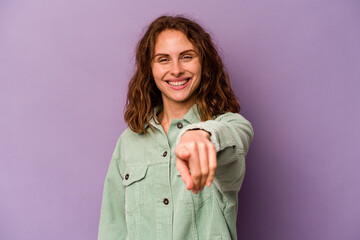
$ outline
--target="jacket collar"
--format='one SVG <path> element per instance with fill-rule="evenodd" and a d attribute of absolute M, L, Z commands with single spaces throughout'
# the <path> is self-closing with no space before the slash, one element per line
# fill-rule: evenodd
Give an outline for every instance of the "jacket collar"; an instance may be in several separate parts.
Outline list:
<path fill-rule="evenodd" d="M 196 123 L 200 122 L 201 120 L 197 105 L 198 104 L 194 104 L 184 116 L 182 119 L 183 120 L 187 121 L 189 124 Z M 157 116 L 158 113 L 163 110 L 163 105 L 158 105 L 153 109 L 154 115 L 152 116 Z M 157 118 L 155 121 L 154 117 L 151 117 L 151 119 L 149 121 L 152 126 L 156 128 L 161 124 L 157 121 Z M 149 126 L 149 124 L 147 123 L 145 123 L 145 128 L 146 130 Z"/>

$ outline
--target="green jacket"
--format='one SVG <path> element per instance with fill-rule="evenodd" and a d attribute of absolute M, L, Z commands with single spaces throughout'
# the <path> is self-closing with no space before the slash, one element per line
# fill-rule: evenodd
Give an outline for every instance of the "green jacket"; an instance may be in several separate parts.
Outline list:
<path fill-rule="evenodd" d="M 157 239 L 161 240 L 212 239 L 236 239 L 236 221 L 238 205 L 238 193 L 243 181 L 245 170 L 245 157 L 253 137 L 253 130 L 249 121 L 239 114 L 233 113 L 225 113 L 212 120 L 200 122 L 198 112 L 195 104 L 182 119 L 172 119 L 167 136 L 163 131 L 162 127 L 152 119 L 150 123 L 153 127 L 155 132 L 148 128 L 149 134 L 136 134 L 128 128 L 121 134 L 112 157 L 105 181 L 98 236 L 98 240 L 119 240 L 123 239 L 138 240 L 146 240 Z M 209 132 L 217 153 L 217 167 L 212 185 L 195 194 L 187 189 L 176 167 L 174 150 L 182 134 L 187 130 L 199 128 Z"/>

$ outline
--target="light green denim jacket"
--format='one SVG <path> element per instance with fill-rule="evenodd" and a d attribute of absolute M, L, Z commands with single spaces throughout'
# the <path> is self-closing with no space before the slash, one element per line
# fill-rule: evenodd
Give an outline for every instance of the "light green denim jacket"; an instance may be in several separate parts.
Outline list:
<path fill-rule="evenodd" d="M 148 130 L 149 134 L 136 134 L 128 128 L 121 134 L 112 157 L 106 178 L 104 188 L 99 228 L 98 240 L 120 240 L 124 239 L 137 240 L 149 240 L 156 239 L 160 240 L 215 239 L 236 239 L 236 221 L 238 205 L 238 193 L 243 181 L 245 170 L 245 157 L 253 137 L 253 130 L 251 124 L 241 115 L 234 113 L 226 113 L 213 120 L 200 122 L 196 105 L 195 104 L 182 119 L 172 119 L 167 136 L 164 132 L 163 128 L 152 119 L 151 124 L 155 131 Z M 174 150 L 182 134 L 187 130 L 199 128 L 208 131 L 217 152 L 217 167 L 212 187 L 206 187 L 196 195 L 187 189 L 176 167 Z"/>

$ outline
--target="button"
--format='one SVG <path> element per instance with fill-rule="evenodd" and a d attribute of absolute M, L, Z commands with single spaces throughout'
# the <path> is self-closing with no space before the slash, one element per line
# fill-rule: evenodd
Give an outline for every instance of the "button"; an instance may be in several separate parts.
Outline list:
<path fill-rule="evenodd" d="M 167 152 L 166 150 L 163 154 L 163 157 L 166 157 L 167 156 Z"/>
<path fill-rule="evenodd" d="M 183 125 L 180 121 L 178 124 L 177 122 L 177 126 L 180 130 L 183 126 Z"/>
<path fill-rule="evenodd" d="M 164 204 L 167 205 L 169 204 L 169 201 L 166 197 L 163 201 Z"/>
<path fill-rule="evenodd" d="M 129 178 L 129 174 L 126 174 L 125 176 L 125 180 L 128 180 Z"/>

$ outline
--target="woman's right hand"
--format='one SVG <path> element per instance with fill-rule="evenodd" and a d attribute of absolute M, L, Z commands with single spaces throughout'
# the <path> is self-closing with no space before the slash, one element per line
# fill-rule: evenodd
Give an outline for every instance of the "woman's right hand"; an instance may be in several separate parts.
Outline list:
<path fill-rule="evenodd" d="M 196 194 L 203 189 L 205 185 L 210 187 L 214 178 L 217 165 L 216 152 L 214 144 L 210 140 L 210 134 L 203 130 L 187 130 L 182 136 L 178 144 L 175 149 L 176 163 L 177 168 L 188 190 L 192 190 L 192 192 Z"/>

